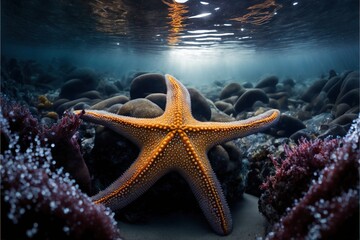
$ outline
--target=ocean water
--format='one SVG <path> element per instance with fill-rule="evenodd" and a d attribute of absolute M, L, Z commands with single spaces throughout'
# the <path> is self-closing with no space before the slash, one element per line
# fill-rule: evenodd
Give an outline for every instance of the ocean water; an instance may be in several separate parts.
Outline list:
<path fill-rule="evenodd" d="M 118 239 L 144 239 L 148 240 L 219 239 L 218 235 L 229 234 L 220 239 L 232 240 L 245 239 L 330 239 L 359 239 L 359 175 L 360 143 L 359 86 L 359 0 L 86 0 L 1 0 L 0 174 L 2 238 L 7 239 Z M 166 109 L 165 73 L 173 75 L 189 89 L 192 115 L 197 121 L 179 121 L 181 113 Z M 117 114 L 118 121 L 103 127 L 90 115 L 98 110 Z M 208 149 L 203 147 L 228 134 L 236 138 Z M 137 129 L 145 129 L 147 137 L 125 121 L 140 123 Z M 118 190 L 107 186 L 118 179 Z M 137 146 L 130 139 L 138 139 L 146 143 Z M 111 199 L 98 198 L 105 191 Z M 164 128 L 169 119 L 175 121 Z M 190 191 L 198 187 L 205 191 Z M 233 232 L 229 229 L 233 218 Z M 150 119 L 137 121 L 137 117 Z M 165 113 L 165 118 L 155 118 Z"/>
<path fill-rule="evenodd" d="M 128 0 L 54 1 L 32 0 L 28 1 L 14 0 L 3 0 L 1 4 L 1 51 L 4 56 L 36 60 L 45 63 L 55 58 L 65 59 L 77 66 L 90 67 L 98 71 L 113 74 L 117 76 L 136 71 L 162 72 L 172 74 L 184 82 L 204 85 L 214 81 L 224 81 L 255 82 L 265 75 L 275 75 L 281 78 L 291 77 L 300 82 L 326 75 L 331 68 L 340 73 L 346 70 L 355 70 L 359 68 L 359 2 L 355 0 L 332 0 L 326 1 L 294 0 L 218 1 L 178 0 L 148 0 L 136 1 Z"/>

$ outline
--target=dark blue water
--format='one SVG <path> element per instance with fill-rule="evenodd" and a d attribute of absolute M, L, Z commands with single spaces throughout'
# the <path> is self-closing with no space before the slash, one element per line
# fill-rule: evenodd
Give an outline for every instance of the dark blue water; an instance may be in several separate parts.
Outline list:
<path fill-rule="evenodd" d="M 312 1 L 308 0 L 278 1 L 273 0 L 243 1 L 233 0 L 227 1 L 211 0 L 205 1 L 189 0 L 184 3 L 179 3 L 172 0 L 149 0 L 135 1 L 95 0 L 89 1 L 51 0 L 47 1 L 39 0 L 22 1 L 18 0 L 2 0 L 1 19 L 2 55 L 44 61 L 57 57 L 70 59 L 76 65 L 93 67 L 100 71 L 123 74 L 129 71 L 154 71 L 173 74 L 184 81 L 203 84 L 209 81 L 226 80 L 253 81 L 264 75 L 275 74 L 281 77 L 289 76 L 300 80 L 319 76 L 326 73 L 331 69 L 341 72 L 345 70 L 359 68 L 359 0 L 340 0 Z"/>

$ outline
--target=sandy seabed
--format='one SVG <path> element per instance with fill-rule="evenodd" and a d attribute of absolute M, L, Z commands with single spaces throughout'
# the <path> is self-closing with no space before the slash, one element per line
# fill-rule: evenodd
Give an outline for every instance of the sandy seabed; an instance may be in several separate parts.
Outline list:
<path fill-rule="evenodd" d="M 211 229 L 203 215 L 192 213 L 175 214 L 152 219 L 151 222 L 144 224 L 129 224 L 122 222 L 119 223 L 121 234 L 125 240 L 131 240 L 190 240 L 194 239 L 199 240 L 248 240 L 252 240 L 265 235 L 265 228 L 267 223 L 265 219 L 258 210 L 258 198 L 244 193 L 243 199 L 231 207 L 231 211 L 233 219 L 233 232 L 227 236 L 217 236 Z"/>

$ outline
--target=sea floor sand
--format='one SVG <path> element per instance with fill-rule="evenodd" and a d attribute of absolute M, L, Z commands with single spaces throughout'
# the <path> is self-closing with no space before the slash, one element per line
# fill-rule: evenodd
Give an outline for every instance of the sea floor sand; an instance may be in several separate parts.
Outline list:
<path fill-rule="evenodd" d="M 181 213 L 154 218 L 151 222 L 144 224 L 131 224 L 120 222 L 119 225 L 121 234 L 125 240 L 190 240 L 194 239 L 199 240 L 253 240 L 264 235 L 267 222 L 258 210 L 257 198 L 248 194 L 244 194 L 244 198 L 234 205 L 231 209 L 233 220 L 233 230 L 231 234 L 227 236 L 217 236 L 211 229 L 203 215 L 199 212 L 193 213 Z"/>

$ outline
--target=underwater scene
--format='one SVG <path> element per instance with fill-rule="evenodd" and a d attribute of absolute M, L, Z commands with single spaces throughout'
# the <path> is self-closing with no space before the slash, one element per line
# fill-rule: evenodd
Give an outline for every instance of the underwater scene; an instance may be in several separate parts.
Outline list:
<path fill-rule="evenodd" d="M 343 239 L 352 240 L 359 239 L 360 110 L 359 51 L 359 0 L 87 0 L 1 0 L 1 78 L 0 107 L 1 239 L 61 239 L 188 240 Z"/>

